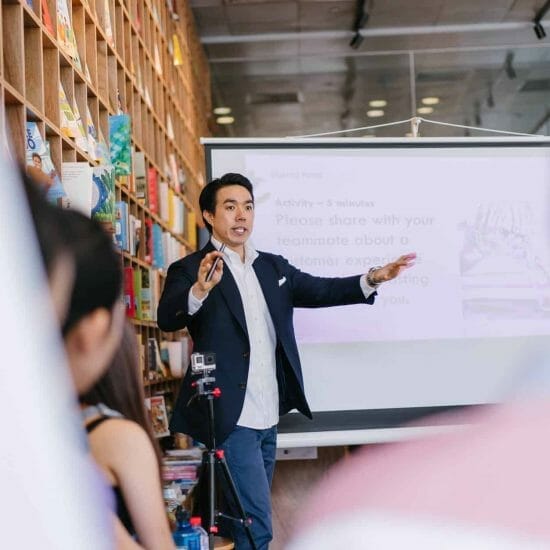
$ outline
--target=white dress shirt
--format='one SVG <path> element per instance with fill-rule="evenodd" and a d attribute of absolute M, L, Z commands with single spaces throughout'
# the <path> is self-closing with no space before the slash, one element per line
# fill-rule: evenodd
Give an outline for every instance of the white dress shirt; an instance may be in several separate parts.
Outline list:
<path fill-rule="evenodd" d="M 245 259 L 243 263 L 238 253 L 226 247 L 224 251 L 224 263 L 230 270 L 237 285 L 243 305 L 250 346 L 249 371 L 243 408 L 237 422 L 239 426 L 257 429 L 267 429 L 277 424 L 279 417 L 279 402 L 275 352 L 276 346 L 276 334 L 264 295 L 252 265 L 259 254 L 248 241 L 245 245 Z M 199 301 L 190 290 L 188 300 L 188 312 L 191 316 L 199 310 L 206 297 Z M 360 277 L 360 285 L 367 299 L 376 289 L 366 284 L 366 277 Z M 218 251 L 222 244 L 211 236 L 211 242 Z"/>

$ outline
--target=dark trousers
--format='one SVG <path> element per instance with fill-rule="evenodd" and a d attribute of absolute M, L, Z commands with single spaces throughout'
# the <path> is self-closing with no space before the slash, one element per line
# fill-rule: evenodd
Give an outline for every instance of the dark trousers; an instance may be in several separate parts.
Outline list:
<path fill-rule="evenodd" d="M 237 426 L 220 447 L 224 450 L 227 463 L 237 489 L 242 504 L 248 516 L 252 519 L 251 530 L 258 550 L 266 550 L 272 537 L 271 486 L 275 463 L 277 426 L 263 430 L 259 430 Z M 231 522 L 231 528 L 236 550 L 247 550 L 251 548 L 244 528 L 236 522 Z"/>

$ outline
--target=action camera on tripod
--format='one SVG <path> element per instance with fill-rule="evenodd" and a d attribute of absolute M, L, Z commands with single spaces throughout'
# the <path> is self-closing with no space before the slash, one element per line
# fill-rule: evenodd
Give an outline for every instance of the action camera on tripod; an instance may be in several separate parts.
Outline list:
<path fill-rule="evenodd" d="M 188 402 L 188 407 L 195 399 L 207 402 L 207 407 L 209 434 L 203 455 L 203 464 L 206 469 L 205 473 L 208 487 L 208 501 L 207 506 L 208 512 L 206 524 L 209 537 L 209 550 L 214 550 L 214 536 L 218 531 L 218 522 L 221 517 L 241 524 L 244 528 L 252 549 L 257 549 L 250 527 L 251 520 L 247 515 L 242 505 L 224 455 L 224 451 L 216 448 L 215 433 L 215 424 L 213 400 L 221 397 L 222 391 L 217 387 L 213 387 L 216 381 L 213 372 L 216 368 L 216 354 L 211 352 L 193 353 L 191 357 L 191 373 L 195 378 L 192 383 L 195 393 Z M 236 505 L 238 512 L 238 517 L 231 516 L 221 511 L 218 506 L 216 486 L 220 475 L 221 475 Z"/>

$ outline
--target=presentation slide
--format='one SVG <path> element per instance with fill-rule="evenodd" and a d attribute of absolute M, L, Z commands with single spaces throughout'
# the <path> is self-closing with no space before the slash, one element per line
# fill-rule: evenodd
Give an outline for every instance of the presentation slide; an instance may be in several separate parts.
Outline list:
<path fill-rule="evenodd" d="M 395 280 L 381 285 L 374 306 L 351 306 L 322 309 L 301 309 L 295 311 L 295 326 L 303 362 L 307 393 L 314 410 L 323 411 L 482 403 L 498 400 L 520 374 L 531 349 L 550 335 L 550 147 L 530 146 L 470 146 L 452 147 L 436 144 L 432 147 L 341 147 L 282 145 L 268 147 L 227 149 L 212 147 L 210 159 L 213 177 L 228 172 L 242 172 L 254 183 L 256 216 L 252 241 L 256 249 L 281 254 L 302 271 L 321 276 L 344 276 L 366 273 L 370 267 L 383 265 L 406 253 L 417 252 L 417 264 Z"/>

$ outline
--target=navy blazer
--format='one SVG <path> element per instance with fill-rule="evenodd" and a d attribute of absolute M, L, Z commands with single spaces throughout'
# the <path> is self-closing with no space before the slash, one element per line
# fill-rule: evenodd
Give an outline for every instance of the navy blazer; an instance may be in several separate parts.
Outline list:
<path fill-rule="evenodd" d="M 188 296 L 191 286 L 196 282 L 199 265 L 203 257 L 215 247 L 209 242 L 204 248 L 171 264 L 169 268 L 157 315 L 158 325 L 161 330 L 168 332 L 187 328 L 193 340 L 194 352 L 216 352 L 216 384 L 221 390 L 221 397 L 214 400 L 216 444 L 222 443 L 236 425 L 243 406 L 248 377 L 250 346 L 242 301 L 235 281 L 229 269 L 225 268 L 220 283 L 213 288 L 199 310 L 193 315 L 188 315 Z M 359 276 L 340 278 L 322 278 L 303 273 L 281 256 L 260 252 L 253 266 L 263 292 L 276 332 L 276 360 L 280 416 L 295 408 L 308 417 L 312 417 L 304 392 L 302 372 L 293 325 L 293 307 L 321 307 L 374 302 L 375 292 L 367 300 L 360 287 Z M 170 423 L 171 430 L 188 434 L 205 444 L 208 440 L 207 400 L 190 400 L 194 394 L 190 369 L 187 370 Z"/>

